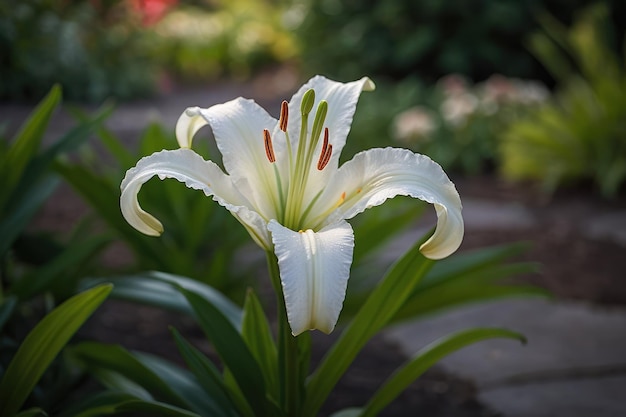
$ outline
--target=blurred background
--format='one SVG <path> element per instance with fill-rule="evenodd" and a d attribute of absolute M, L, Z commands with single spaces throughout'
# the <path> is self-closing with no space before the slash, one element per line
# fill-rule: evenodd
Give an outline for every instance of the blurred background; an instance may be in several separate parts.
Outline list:
<path fill-rule="evenodd" d="M 496 245 L 509 245 L 489 253 L 490 267 L 513 258 L 515 268 L 498 270 L 497 277 L 514 274 L 524 290 L 482 293 L 482 287 L 461 287 L 464 296 L 449 302 L 458 304 L 509 295 L 552 293 L 558 301 L 583 303 L 574 320 L 554 321 L 556 328 L 543 329 L 565 350 L 568 338 L 557 331 L 576 331 L 577 324 L 590 331 L 585 341 L 597 341 L 589 355 L 606 360 L 599 376 L 619 374 L 618 385 L 603 385 L 589 403 L 610 404 L 606 398 L 626 384 L 626 339 L 611 336 L 624 329 L 604 330 L 596 309 L 612 309 L 621 325 L 626 325 L 626 185 L 626 1 L 620 0 L 119 0 L 0 0 L 0 279 L 2 286 L 0 359 L 6 363 L 26 329 L 57 304 L 103 277 L 124 277 L 155 270 L 210 284 L 241 305 L 247 286 L 260 287 L 257 271 L 263 268 L 263 253 L 255 252 L 246 233 L 229 213 L 178 183 L 151 181 L 142 192 L 142 205 L 163 221 L 166 231 L 160 240 L 142 236 L 127 225 L 118 210 L 119 184 L 127 169 L 143 156 L 175 145 L 174 123 L 184 108 L 195 105 L 206 107 L 241 95 L 256 99 L 277 117 L 281 99 L 287 99 L 307 78 L 318 73 L 343 82 L 369 76 L 377 85 L 376 91 L 362 95 L 342 160 L 370 147 L 397 146 L 424 153 L 442 165 L 457 186 L 464 201 L 467 230 L 461 253 Z M 353 222 L 357 244 L 345 315 L 360 304 L 359 289 L 368 288 L 368 274 L 382 270 L 409 244 L 402 232 L 425 230 L 421 209 L 398 198 L 388 205 L 368 212 Z M 189 322 L 146 307 L 112 304 L 91 326 L 87 336 L 171 356 L 170 334 L 162 324 L 172 319 L 180 328 L 192 328 Z M 57 390 L 42 389 L 32 403 L 61 404 L 63 386 L 55 378 L 67 364 L 61 364 L 47 382 Z M 210 140 L 193 142 L 203 156 L 220 159 Z M 147 302 L 118 280 L 117 298 Z M 172 307 L 166 291 L 148 302 L 158 306 Z M 604 414 L 593 407 L 595 417 L 626 412 L 624 401 Z M 540 351 L 536 357 L 564 358 L 562 351 Z M 475 398 L 464 387 L 453 402 Z M 556 311 L 535 310 L 537 323 Z M 517 402 L 491 396 L 496 405 Z M 565 412 L 540 415 L 576 416 L 570 408 Z M 448 375 L 443 377 L 446 387 L 456 387 Z M 516 319 L 532 322 L 532 312 Z M 427 395 L 439 395 L 437 382 Z M 463 413 L 472 408 L 463 401 Z"/>

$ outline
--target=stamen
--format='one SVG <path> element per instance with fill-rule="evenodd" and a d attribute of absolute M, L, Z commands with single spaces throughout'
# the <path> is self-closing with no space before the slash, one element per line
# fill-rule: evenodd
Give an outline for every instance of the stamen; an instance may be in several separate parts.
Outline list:
<path fill-rule="evenodd" d="M 288 114 L 288 103 L 287 101 L 283 101 L 281 105 L 281 108 L 279 122 L 279 127 L 283 132 L 287 132 Z"/>
<path fill-rule="evenodd" d="M 329 131 L 326 127 L 324 131 L 324 136 L 322 148 L 321 152 L 320 157 L 317 164 L 317 169 L 321 171 L 329 163 L 332 152 L 332 144 L 329 144 Z"/>
<path fill-rule="evenodd" d="M 263 131 L 264 139 L 264 143 L 266 155 L 270 163 L 274 163 L 276 160 L 274 152 L 271 138 L 270 133 L 268 129 L 264 129 Z"/>

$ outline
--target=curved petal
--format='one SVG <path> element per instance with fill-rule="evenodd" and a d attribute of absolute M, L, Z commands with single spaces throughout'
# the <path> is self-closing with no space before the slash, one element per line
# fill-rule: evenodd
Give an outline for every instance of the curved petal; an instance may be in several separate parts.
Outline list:
<path fill-rule="evenodd" d="M 352 258 L 354 243 L 354 238 L 351 226 L 345 220 L 328 226 L 317 232 L 311 230 L 295 232 L 272 220 L 267 227 L 271 232 L 278 263 L 289 323 L 293 334 L 297 335 L 307 330 L 318 329 L 329 334 L 334 328 L 343 305 Z"/>
<path fill-rule="evenodd" d="M 127 171 L 126 175 L 121 184 L 120 208 L 124 217 L 130 225 L 142 233 L 153 236 L 159 236 L 163 231 L 163 226 L 156 218 L 142 209 L 138 202 L 137 196 L 142 185 L 156 175 L 161 179 L 172 178 L 184 183 L 187 187 L 202 191 L 230 211 L 248 230 L 257 243 L 266 248 L 271 247 L 271 242 L 266 227 L 266 223 L 259 214 L 249 209 L 249 203 L 246 199 L 237 189 L 229 177 L 223 173 L 217 165 L 210 161 L 206 161 L 199 155 L 188 149 L 161 151 L 141 159 L 136 166 Z"/>
<path fill-rule="evenodd" d="M 183 112 L 177 121 L 175 130 L 178 143 L 181 148 L 191 148 L 193 139 L 196 133 L 204 126 L 208 124 L 205 118 L 200 115 L 200 107 L 190 107 Z"/>
<path fill-rule="evenodd" d="M 458 192 L 441 167 L 429 158 L 405 149 L 387 148 L 383 149 L 373 149 L 359 153 L 350 161 L 340 167 L 335 178 L 320 200 L 326 207 L 319 207 L 317 212 L 326 212 L 339 203 L 338 207 L 324 223 L 335 222 L 340 218 L 349 219 L 368 208 L 380 205 L 386 200 L 397 195 L 406 195 L 434 204 L 438 219 L 435 233 L 421 246 L 421 253 L 432 259 L 440 259 L 448 256 L 458 249 L 463 239 L 464 227 L 461 202 Z"/>
<path fill-rule="evenodd" d="M 291 141 L 295 143 L 293 147 L 294 153 L 296 148 L 295 141 L 298 141 L 301 125 L 301 115 L 300 106 L 304 93 L 310 89 L 315 89 L 315 101 L 312 112 L 308 119 L 308 131 L 311 131 L 314 119 L 314 114 L 320 101 L 325 99 L 328 103 L 328 112 L 323 126 L 328 127 L 333 150 L 329 164 L 330 167 L 337 167 L 340 154 L 345 144 L 352 122 L 358 100 L 362 91 L 371 91 L 375 90 L 375 84 L 368 77 L 364 77 L 359 80 L 347 83 L 337 82 L 318 75 L 312 78 L 295 93 L 289 104 L 289 124 L 288 128 Z"/>
<path fill-rule="evenodd" d="M 277 218 L 278 202 L 274 200 L 278 197 L 276 175 L 273 164 L 269 160 L 265 149 L 263 132 L 265 128 L 271 132 L 275 130 L 278 121 L 272 117 L 253 100 L 238 98 L 237 99 L 205 109 L 197 109 L 211 127 L 218 147 L 222 155 L 225 169 L 232 178 L 250 188 L 239 190 L 250 199 L 254 208 L 267 219 Z"/>

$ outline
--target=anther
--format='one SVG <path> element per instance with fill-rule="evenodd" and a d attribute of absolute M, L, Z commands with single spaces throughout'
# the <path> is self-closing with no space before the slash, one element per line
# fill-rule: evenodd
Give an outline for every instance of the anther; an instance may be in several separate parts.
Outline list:
<path fill-rule="evenodd" d="M 271 138 L 270 133 L 268 129 L 264 129 L 263 132 L 264 139 L 264 143 L 266 155 L 270 163 L 274 163 L 276 160 L 274 152 Z"/>
<path fill-rule="evenodd" d="M 288 103 L 287 101 L 283 101 L 281 105 L 281 108 L 279 122 L 279 127 L 283 132 L 287 132 L 288 114 Z"/>
<path fill-rule="evenodd" d="M 332 144 L 329 143 L 329 133 L 328 128 L 324 128 L 324 136 L 322 148 L 319 160 L 318 159 L 317 168 L 319 171 L 323 170 L 330 160 L 332 153 Z"/>

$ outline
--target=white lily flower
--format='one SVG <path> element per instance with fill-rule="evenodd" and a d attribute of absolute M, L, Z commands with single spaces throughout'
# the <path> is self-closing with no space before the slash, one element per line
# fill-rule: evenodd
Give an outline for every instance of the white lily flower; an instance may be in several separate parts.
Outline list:
<path fill-rule="evenodd" d="M 407 195 L 434 204 L 438 218 L 435 233 L 419 248 L 426 257 L 438 259 L 448 256 L 460 246 L 464 232 L 460 198 L 453 184 L 439 165 L 425 156 L 397 148 L 373 149 L 359 153 L 339 168 L 339 155 L 345 143 L 361 91 L 374 89 L 374 83 L 367 78 L 344 84 L 317 75 L 301 88 L 288 103 L 284 101 L 278 121 L 253 101 L 240 98 L 204 109 L 196 107 L 186 109 L 177 122 L 176 135 L 181 149 L 162 151 L 141 159 L 126 175 L 121 185 L 121 210 L 127 221 L 138 230 L 149 235 L 159 235 L 163 230 L 162 223 L 139 207 L 137 195 L 143 183 L 153 177 L 177 179 L 191 188 L 201 190 L 231 212 L 246 228 L 257 243 L 277 256 L 289 324 L 294 335 L 315 328 L 329 334 L 334 328 L 344 301 L 354 247 L 353 229 L 346 220 L 397 195 Z M 209 124 L 223 158 L 224 171 L 211 161 L 207 161 L 190 149 L 195 132 Z M 314 118 L 309 116 L 315 108 Z"/>

